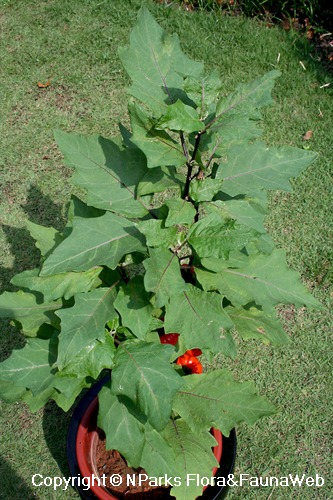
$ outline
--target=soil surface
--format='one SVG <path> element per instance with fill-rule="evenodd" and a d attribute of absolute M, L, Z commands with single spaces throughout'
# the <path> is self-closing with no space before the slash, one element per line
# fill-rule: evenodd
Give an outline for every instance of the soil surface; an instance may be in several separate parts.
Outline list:
<path fill-rule="evenodd" d="M 96 453 L 96 463 L 99 476 L 106 475 L 106 479 L 105 484 L 108 490 L 119 499 L 131 499 L 135 500 L 158 499 L 174 499 L 170 494 L 170 487 L 151 486 L 147 481 L 142 481 L 140 486 L 139 482 L 140 474 L 143 480 L 145 472 L 143 468 L 134 469 L 128 466 L 124 458 L 116 450 L 106 450 L 105 443 L 105 436 L 101 433 L 97 446 Z M 122 484 L 118 486 L 111 486 L 109 477 L 115 474 L 120 475 L 124 477 Z M 129 481 L 125 479 L 130 477 L 136 479 Z"/>

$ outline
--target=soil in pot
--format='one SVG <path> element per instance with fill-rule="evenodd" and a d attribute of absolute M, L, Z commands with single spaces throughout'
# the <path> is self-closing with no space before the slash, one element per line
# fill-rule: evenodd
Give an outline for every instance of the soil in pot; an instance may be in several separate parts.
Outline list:
<path fill-rule="evenodd" d="M 106 450 L 104 433 L 99 430 L 96 451 L 96 468 L 99 476 L 102 477 L 104 473 L 106 477 L 106 489 L 118 498 L 127 500 L 154 499 L 172 499 L 176 497 L 170 497 L 170 487 L 151 486 L 147 481 L 139 484 L 139 473 L 143 479 L 143 474 L 146 474 L 143 468 L 134 469 L 128 466 L 125 460 L 118 451 L 112 450 Z M 109 486 L 110 482 L 108 478 L 115 474 L 125 477 L 135 477 L 134 484 L 129 483 L 128 485 L 124 483 L 118 486 Z"/>

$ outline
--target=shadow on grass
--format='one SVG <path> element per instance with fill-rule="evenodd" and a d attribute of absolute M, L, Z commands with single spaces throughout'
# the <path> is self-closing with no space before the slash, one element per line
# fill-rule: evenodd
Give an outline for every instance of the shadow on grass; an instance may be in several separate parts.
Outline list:
<path fill-rule="evenodd" d="M 0 499 L 7 500 L 9 499 L 14 500 L 19 500 L 23 499 L 30 500 L 37 499 L 39 498 L 37 493 L 38 489 L 31 486 L 26 483 L 13 468 L 7 461 L 2 458 L 0 462 L 0 472 L 1 482 Z"/>
<path fill-rule="evenodd" d="M 66 222 L 62 215 L 62 205 L 54 202 L 48 195 L 44 195 L 37 186 L 30 186 L 25 204 L 21 206 L 24 211 L 27 215 L 28 220 L 36 224 L 44 226 L 53 226 L 57 231 L 62 231 L 66 223 Z"/>
<path fill-rule="evenodd" d="M 10 252 L 13 257 L 13 264 L 11 268 L 0 266 L 0 294 L 6 291 L 14 292 L 18 289 L 9 282 L 15 275 L 25 270 L 32 269 L 38 267 L 40 263 L 40 252 L 36 247 L 35 242 L 26 228 L 14 227 L 2 224 L 0 226 L 5 234 L 8 243 L 10 248 Z M 37 186 L 31 186 L 28 193 L 25 205 L 22 205 L 22 209 L 27 213 L 27 219 L 37 224 L 47 226 L 52 226 L 59 230 L 63 229 L 65 222 L 61 214 L 62 210 L 61 205 L 54 203 L 48 195 L 44 195 Z M 8 320 L 0 320 L 0 330 L 6 334 L 0 336 L 0 360 L 2 361 L 10 356 L 13 349 L 18 349 L 24 347 L 24 340 L 22 336 L 15 327 L 11 327 Z"/>
<path fill-rule="evenodd" d="M 10 247 L 10 253 L 15 258 L 11 269 L 0 267 L 0 293 L 6 290 L 11 292 L 17 289 L 10 283 L 11 278 L 18 273 L 28 269 L 32 269 L 38 266 L 40 262 L 40 252 L 36 247 L 34 239 L 30 235 L 28 229 L 24 228 L 13 227 L 6 225 L 0 225 L 5 235 Z M 59 231 L 63 229 L 66 222 L 62 216 L 62 208 L 60 204 L 54 203 L 48 195 L 44 195 L 37 186 L 30 186 L 26 201 L 21 207 L 27 215 L 27 220 L 39 225 L 47 227 L 52 226 Z"/>
<path fill-rule="evenodd" d="M 72 414 L 72 410 L 66 413 L 52 401 L 50 401 L 45 405 L 43 413 L 43 430 L 45 441 L 50 452 L 57 464 L 63 476 L 67 478 L 70 476 L 70 473 L 67 461 L 66 448 L 67 434 L 70 421 Z"/>

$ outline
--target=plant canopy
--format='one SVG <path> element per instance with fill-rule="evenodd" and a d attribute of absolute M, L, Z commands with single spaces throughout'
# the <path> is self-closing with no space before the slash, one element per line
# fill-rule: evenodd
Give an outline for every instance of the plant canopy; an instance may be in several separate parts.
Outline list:
<path fill-rule="evenodd" d="M 0 364 L 0 394 L 7 403 L 23 399 L 34 412 L 51 399 L 67 411 L 83 389 L 90 386 L 107 370 L 112 370 L 111 380 L 100 392 L 98 424 L 106 433 L 108 448 L 117 449 L 133 467 L 142 466 L 150 476 L 185 476 L 193 472 L 209 477 L 216 461 L 211 451 L 215 441 L 209 430 L 215 426 L 226 435 L 241 422 L 251 423 L 274 412 L 273 404 L 257 394 L 253 382 L 237 383 L 227 369 L 188 374 L 175 361 L 190 349 L 200 350 L 208 362 L 214 355 L 221 354 L 233 359 L 236 355 L 235 331 L 242 338 L 280 345 L 289 342 L 275 311 L 275 305 L 291 303 L 297 306 L 321 307 L 319 303 L 303 286 L 296 272 L 288 269 L 284 251 L 277 249 L 265 230 L 264 219 L 267 212 L 266 190 L 291 190 L 290 179 L 300 174 L 317 157 L 313 152 L 291 147 L 268 148 L 259 138 L 260 109 L 272 103 L 271 92 L 279 71 L 271 71 L 252 82 L 241 84 L 227 97 L 217 71 L 206 74 L 201 63 L 193 61 L 182 52 L 177 35 L 167 35 L 146 9 L 141 8 L 127 48 L 119 50 L 120 59 L 131 80 L 129 105 L 130 131 L 121 124 L 119 137 L 108 139 L 95 135 L 87 137 L 61 131 L 56 132 L 56 140 L 67 165 L 75 170 L 71 182 L 86 192 L 86 199 L 72 198 L 67 225 L 63 232 L 29 223 L 28 228 L 41 253 L 41 267 L 18 274 L 11 281 L 20 291 L 3 293 L 0 298 L 0 316 L 11 318 L 27 338 L 25 345 Z M 184 486 L 184 482 L 171 490 L 177 499 L 196 498 L 202 489 L 195 484 Z M 160 343 L 160 334 L 178 333 L 173 345 Z"/>

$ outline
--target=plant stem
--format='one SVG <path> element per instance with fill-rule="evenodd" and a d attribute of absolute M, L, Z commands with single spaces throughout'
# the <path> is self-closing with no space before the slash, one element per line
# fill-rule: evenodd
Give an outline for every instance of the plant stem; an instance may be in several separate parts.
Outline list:
<path fill-rule="evenodd" d="M 184 199 L 188 199 L 190 184 L 191 181 L 193 177 L 192 178 L 192 173 L 196 155 L 198 150 L 202 133 L 198 132 L 195 138 L 195 143 L 194 148 L 191 159 L 189 159 L 189 157 L 187 149 L 186 150 L 187 155 L 187 160 L 186 164 L 188 169 L 184 191 Z M 182 140 L 182 136 L 181 134 L 181 138 Z M 183 147 L 183 143 L 182 141 L 182 145 Z"/>
<path fill-rule="evenodd" d="M 189 161 L 188 163 L 187 161 L 187 169 L 188 167 L 187 173 L 184 191 L 183 196 L 184 199 L 189 199 L 189 191 L 192 173 L 193 167 L 193 163 Z"/>
<path fill-rule="evenodd" d="M 196 139 L 194 148 L 191 160 L 191 162 L 194 162 L 198 149 L 199 146 L 202 133 L 203 132 L 198 132 L 195 138 Z"/>
<path fill-rule="evenodd" d="M 187 164 L 190 160 L 188 151 L 184 135 L 183 131 L 180 131 L 180 138 L 183 151 L 186 158 L 186 159 Z"/>

